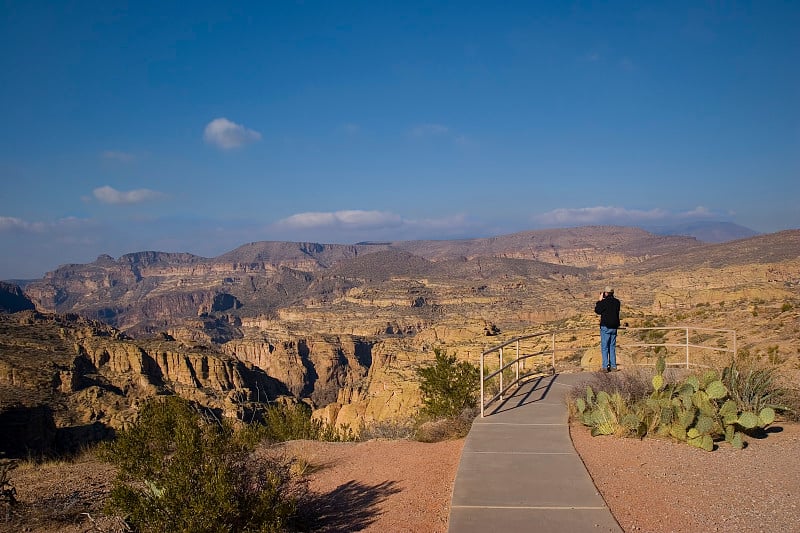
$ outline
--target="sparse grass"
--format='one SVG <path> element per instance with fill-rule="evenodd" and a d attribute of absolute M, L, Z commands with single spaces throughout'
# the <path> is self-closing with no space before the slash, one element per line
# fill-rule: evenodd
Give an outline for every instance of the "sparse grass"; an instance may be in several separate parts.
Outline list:
<path fill-rule="evenodd" d="M 611 394 L 618 393 L 627 403 L 634 403 L 643 399 L 652 391 L 651 379 L 655 372 L 653 368 L 645 367 L 632 367 L 634 368 L 620 372 L 607 373 L 601 372 L 592 374 L 582 384 L 572 388 L 568 393 L 568 404 L 570 409 L 574 409 L 574 400 L 585 395 L 587 385 L 598 391 L 603 390 Z M 670 369 L 667 375 L 674 377 L 679 373 Z"/>
<path fill-rule="evenodd" d="M 377 439 L 400 440 L 406 440 L 414 438 L 416 430 L 414 420 L 410 419 L 392 419 L 373 422 L 365 426 L 359 434 L 359 438 L 363 441 Z"/>
<path fill-rule="evenodd" d="M 294 440 L 315 440 L 333 442 L 343 442 L 356 440 L 356 436 L 353 430 L 348 426 L 337 427 L 312 418 L 312 412 L 310 407 L 303 403 L 288 403 L 284 404 L 274 404 L 261 411 L 262 422 L 252 424 L 245 430 L 250 434 L 249 439 L 266 440 L 273 443 Z"/>
<path fill-rule="evenodd" d="M 467 435 L 478 412 L 476 408 L 469 408 L 463 410 L 461 414 L 457 417 L 451 418 L 440 418 L 420 423 L 416 430 L 414 438 L 418 441 L 430 443 L 462 438 Z"/>
<path fill-rule="evenodd" d="M 44 469 L 51 468 L 56 469 L 64 465 L 74 464 L 94 460 L 97 456 L 99 450 L 102 450 L 105 445 L 102 443 L 84 443 L 75 450 L 54 455 L 40 454 L 29 453 L 25 458 L 17 461 L 17 468 L 21 471 L 33 469 Z"/>

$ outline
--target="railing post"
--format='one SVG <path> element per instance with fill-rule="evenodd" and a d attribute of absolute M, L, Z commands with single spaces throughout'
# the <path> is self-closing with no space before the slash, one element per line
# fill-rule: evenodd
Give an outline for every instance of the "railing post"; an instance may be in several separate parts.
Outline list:
<path fill-rule="evenodd" d="M 553 374 L 555 374 L 555 365 L 556 347 L 555 340 L 556 334 L 555 336 L 555 331 L 552 332 L 551 347 L 551 360 L 552 364 Z"/>
<path fill-rule="evenodd" d="M 480 410 L 481 418 L 485 417 L 484 416 L 485 397 L 484 396 L 485 392 L 484 389 L 484 365 L 485 351 L 481 353 L 480 360 L 480 372 L 481 380 L 480 387 L 481 403 Z"/>
<path fill-rule="evenodd" d="M 520 377 L 520 351 L 519 340 L 517 340 L 516 343 L 516 381 L 518 384 Z"/>
<path fill-rule="evenodd" d="M 734 329 L 733 334 L 733 360 L 735 360 L 738 358 L 737 351 L 737 339 L 736 332 Z"/>
<path fill-rule="evenodd" d="M 500 395 L 500 399 L 503 400 L 503 396 L 504 390 L 503 385 L 503 350 L 502 346 L 499 350 L 499 382 L 500 386 L 499 391 Z"/>
<path fill-rule="evenodd" d="M 690 328 L 686 327 L 686 337 L 685 335 L 686 343 L 686 368 L 688 369 L 690 368 L 689 351 L 689 329 Z"/>

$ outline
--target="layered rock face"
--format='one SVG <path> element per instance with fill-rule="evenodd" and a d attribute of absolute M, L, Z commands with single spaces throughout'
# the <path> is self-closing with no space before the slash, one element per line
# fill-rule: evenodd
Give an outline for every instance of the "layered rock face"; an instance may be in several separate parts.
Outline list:
<path fill-rule="evenodd" d="M 269 375 L 281 381 L 294 396 L 310 398 L 316 405 L 325 405 L 335 400 L 342 388 L 355 386 L 365 378 L 372 364 L 372 342 L 351 336 L 330 336 L 322 335 L 314 337 L 283 338 L 273 337 L 269 340 L 243 339 L 226 343 L 221 347 L 224 352 L 263 370 Z"/>
<path fill-rule="evenodd" d="M 59 446 L 68 447 L 78 441 L 106 436 L 112 430 L 124 427 L 136 417 L 138 405 L 155 395 L 175 393 L 214 410 L 221 416 L 239 418 L 250 402 L 272 399 L 288 392 L 284 385 L 254 366 L 214 350 L 188 347 L 174 341 L 163 340 L 133 341 L 109 326 L 75 316 L 45 315 L 31 310 L 14 314 L 0 314 L 0 433 L 3 437 L 0 448 L 11 451 L 18 449 L 20 438 L 29 447 L 43 452 Z M 14 430 L 25 417 L 26 412 L 38 422 L 23 434 Z"/>

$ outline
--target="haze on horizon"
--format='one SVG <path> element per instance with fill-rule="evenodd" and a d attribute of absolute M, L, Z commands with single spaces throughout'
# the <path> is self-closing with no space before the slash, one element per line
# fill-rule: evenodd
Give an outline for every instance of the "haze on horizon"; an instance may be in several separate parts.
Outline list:
<path fill-rule="evenodd" d="M 5 126 L 0 131 L 0 279 L 37 277 L 63 263 L 89 263 L 99 255 L 155 250 L 214 256 L 248 242 L 263 240 L 338 242 L 481 237 L 539 228 L 602 224 L 654 227 L 713 220 L 730 221 L 763 233 L 800 227 L 800 67 L 800 3 L 756 1 L 733 5 L 674 3 L 469 3 L 271 2 L 245 7 L 213 2 L 183 4 L 105 2 L 98 5 L 11 1 L 0 6 L 0 105 Z"/>

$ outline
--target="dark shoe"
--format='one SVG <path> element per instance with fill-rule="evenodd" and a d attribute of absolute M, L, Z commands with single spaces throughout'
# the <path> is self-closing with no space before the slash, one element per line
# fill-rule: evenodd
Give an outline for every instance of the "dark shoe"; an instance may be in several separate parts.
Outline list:
<path fill-rule="evenodd" d="M 610 365 L 606 367 L 605 372 L 607 373 L 611 372 L 611 368 Z"/>

